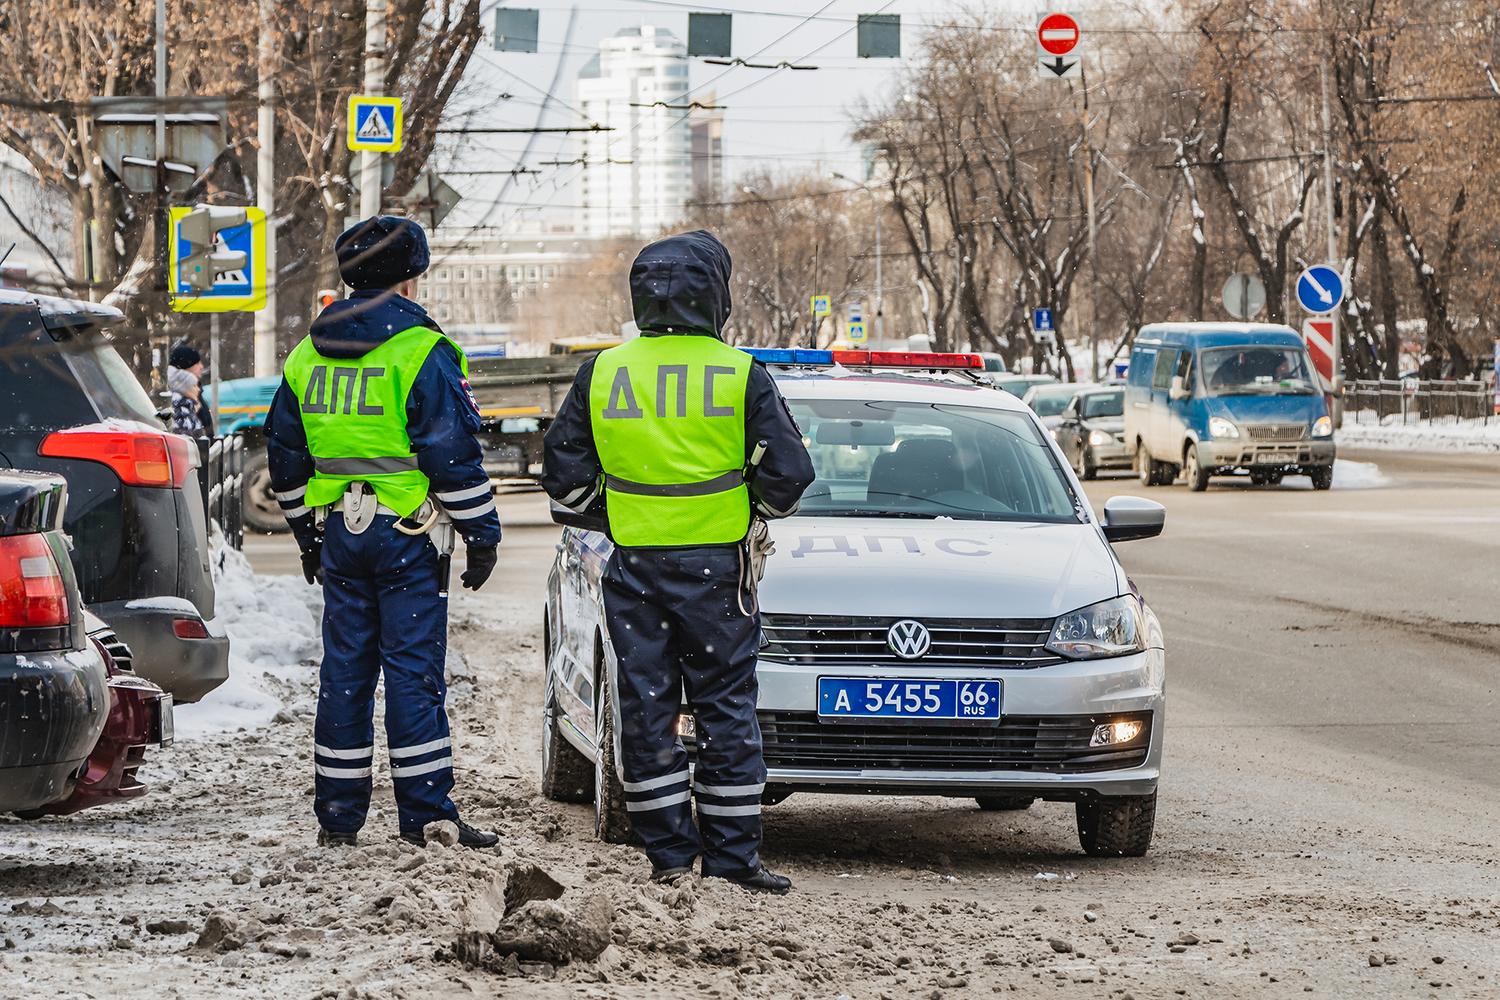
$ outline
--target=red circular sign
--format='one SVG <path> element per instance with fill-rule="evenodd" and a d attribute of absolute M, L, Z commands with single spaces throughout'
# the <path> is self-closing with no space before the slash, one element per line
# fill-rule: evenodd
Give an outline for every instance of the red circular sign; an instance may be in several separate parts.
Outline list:
<path fill-rule="evenodd" d="M 1058 56 L 1066 55 L 1077 46 L 1080 36 L 1080 29 L 1075 19 L 1068 14 L 1055 13 L 1047 16 L 1041 21 L 1038 30 L 1038 40 L 1042 49 L 1050 54 Z"/>

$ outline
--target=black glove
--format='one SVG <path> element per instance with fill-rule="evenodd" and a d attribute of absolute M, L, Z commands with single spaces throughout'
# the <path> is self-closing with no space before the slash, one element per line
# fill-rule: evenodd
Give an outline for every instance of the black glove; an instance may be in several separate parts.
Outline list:
<path fill-rule="evenodd" d="M 497 563 L 497 546 L 467 548 L 467 565 L 460 578 L 463 588 L 477 591 L 489 578 Z"/>
<path fill-rule="evenodd" d="M 322 582 L 321 557 L 322 546 L 320 542 L 311 548 L 302 551 L 300 556 L 304 578 L 309 585 Z"/>

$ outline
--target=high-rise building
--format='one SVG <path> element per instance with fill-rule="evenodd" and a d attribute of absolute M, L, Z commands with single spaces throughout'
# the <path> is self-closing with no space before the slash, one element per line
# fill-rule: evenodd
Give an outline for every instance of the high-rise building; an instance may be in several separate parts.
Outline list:
<path fill-rule="evenodd" d="M 691 120 L 692 196 L 695 200 L 717 201 L 723 198 L 725 193 L 724 150 L 724 116 L 722 111 L 713 107 L 716 103 L 716 95 L 711 92 L 700 101 L 708 109 L 695 109 Z"/>
<path fill-rule="evenodd" d="M 600 43 L 600 52 L 582 69 L 577 84 L 577 99 L 585 118 L 614 130 L 585 133 L 581 153 L 583 168 L 580 191 L 582 233 L 589 237 L 652 236 L 681 222 L 692 189 L 691 162 L 692 129 L 689 112 L 681 107 L 688 93 L 688 67 L 685 45 L 666 29 L 644 25 L 625 29 Z"/>

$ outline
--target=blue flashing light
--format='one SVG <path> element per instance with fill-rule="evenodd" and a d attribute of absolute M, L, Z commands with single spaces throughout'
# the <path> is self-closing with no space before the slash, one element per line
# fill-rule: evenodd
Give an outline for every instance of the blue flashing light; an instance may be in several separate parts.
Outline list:
<path fill-rule="evenodd" d="M 745 347 L 740 349 L 765 364 L 796 365 L 830 365 L 834 363 L 833 352 L 829 350 L 778 348 L 761 348 Z"/>

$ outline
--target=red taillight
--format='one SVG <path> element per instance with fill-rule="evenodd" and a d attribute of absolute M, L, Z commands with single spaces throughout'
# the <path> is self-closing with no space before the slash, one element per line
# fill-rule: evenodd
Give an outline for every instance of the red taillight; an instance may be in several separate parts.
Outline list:
<path fill-rule="evenodd" d="M 182 639 L 205 639 L 210 637 L 205 625 L 200 619 L 192 618 L 177 618 L 172 621 L 175 636 Z"/>
<path fill-rule="evenodd" d="M 833 361 L 838 364 L 880 367 L 901 367 L 957 369 L 983 369 L 983 359 L 977 354 L 963 353 L 841 350 L 831 351 Z"/>
<path fill-rule="evenodd" d="M 39 451 L 41 456 L 79 459 L 107 464 L 126 485 L 153 487 L 183 487 L 189 471 L 198 465 L 195 442 L 186 437 L 143 429 L 139 431 L 108 428 L 103 424 L 52 432 L 44 439 Z"/>
<path fill-rule="evenodd" d="M 63 579 L 51 549 L 43 535 L 39 534 L 0 536 L 0 628 L 29 628 L 67 625 L 69 621 L 68 598 Z"/>

